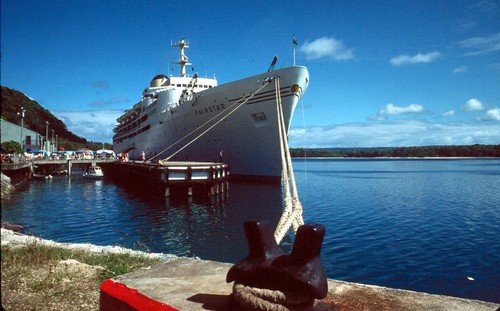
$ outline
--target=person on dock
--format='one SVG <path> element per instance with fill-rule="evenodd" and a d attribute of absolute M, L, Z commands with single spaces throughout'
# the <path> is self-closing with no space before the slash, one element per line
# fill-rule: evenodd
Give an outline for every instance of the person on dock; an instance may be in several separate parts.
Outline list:
<path fill-rule="evenodd" d="M 146 152 L 142 151 L 141 155 L 141 159 L 144 163 L 145 159 L 145 153 Z"/>
<path fill-rule="evenodd" d="M 223 161 L 223 150 L 220 150 L 219 155 L 219 162 L 222 163 Z"/>

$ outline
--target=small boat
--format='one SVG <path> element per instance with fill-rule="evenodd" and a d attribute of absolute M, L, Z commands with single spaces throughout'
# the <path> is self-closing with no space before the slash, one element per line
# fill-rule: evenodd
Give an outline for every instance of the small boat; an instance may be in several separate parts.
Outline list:
<path fill-rule="evenodd" d="M 98 166 L 90 166 L 87 171 L 83 175 L 83 177 L 88 178 L 102 178 L 104 175 L 101 168 Z"/>
<path fill-rule="evenodd" d="M 52 175 L 36 174 L 34 174 L 31 176 L 35 179 L 51 179 L 53 178 Z"/>

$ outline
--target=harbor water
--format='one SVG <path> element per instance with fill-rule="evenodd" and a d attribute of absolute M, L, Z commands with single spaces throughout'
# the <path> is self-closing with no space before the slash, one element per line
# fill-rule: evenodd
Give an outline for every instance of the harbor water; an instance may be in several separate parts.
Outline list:
<path fill-rule="evenodd" d="M 305 223 L 321 223 L 327 228 L 322 250 L 322 259 L 328 278 L 496 302 L 500 301 L 500 159 L 294 159 L 293 164 Z M 86 180 L 79 173 L 70 177 L 57 175 L 51 180 L 35 180 L 13 194 L 10 199 L 2 202 L 2 220 L 25 226 L 25 233 L 61 242 L 119 245 L 130 248 L 233 263 L 247 255 L 247 248 L 242 225 L 245 220 L 267 220 L 273 224 L 277 223 L 282 211 L 281 186 L 275 185 L 230 181 L 228 193 L 208 199 L 186 198 L 165 198 L 127 189 L 105 178 L 101 180 Z M 294 236 L 290 233 L 282 242 L 282 248 L 289 253 Z"/>

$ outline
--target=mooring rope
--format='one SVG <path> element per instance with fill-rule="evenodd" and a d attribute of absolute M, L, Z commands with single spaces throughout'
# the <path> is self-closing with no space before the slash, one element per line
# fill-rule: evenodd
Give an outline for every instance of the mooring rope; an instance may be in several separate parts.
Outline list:
<path fill-rule="evenodd" d="M 160 161 L 167 161 L 174 156 L 186 148 L 197 140 L 214 127 L 223 121 L 232 114 L 239 108 L 245 104 L 249 100 L 264 88 L 267 84 L 271 82 L 271 79 L 266 79 L 262 85 L 253 92 L 247 96 L 243 97 L 238 101 L 229 107 L 229 109 L 234 108 L 219 120 L 195 137 L 190 141 L 182 147 L 166 158 Z M 151 160 L 155 158 L 159 155 L 170 149 L 174 146 L 185 140 L 188 137 L 192 135 L 223 114 L 227 111 L 222 111 L 216 115 L 208 120 L 200 126 L 195 129 L 179 139 L 150 159 Z M 242 100 L 241 104 L 238 102 Z"/>
<path fill-rule="evenodd" d="M 304 224 L 302 216 L 302 206 L 298 197 L 298 193 L 295 181 L 286 132 L 280 89 L 280 84 L 279 77 L 275 77 L 275 85 L 279 132 L 282 168 L 284 206 L 283 213 L 279 221 L 274 234 L 277 243 L 279 244 L 291 226 L 295 233 L 299 226 Z"/>
<path fill-rule="evenodd" d="M 296 186 L 286 132 L 280 89 L 280 77 L 274 77 L 275 83 L 276 105 L 282 169 L 282 174 L 284 205 L 283 213 L 280 219 L 274 234 L 277 244 L 279 244 L 291 226 L 295 232 L 296 233 L 300 225 L 303 225 L 302 212 L 302 207 L 298 197 L 297 187 Z M 314 309 L 315 299 L 304 295 L 299 291 L 285 291 L 257 288 L 236 283 L 233 286 L 233 309 L 268 311 L 308 311 Z"/>
<path fill-rule="evenodd" d="M 235 283 L 233 286 L 233 291 L 232 296 L 235 303 L 234 309 L 253 310 L 280 311 L 306 311 L 314 309 L 315 300 L 303 296 L 302 293 L 287 293 L 276 290 L 264 289 L 256 288 Z"/>

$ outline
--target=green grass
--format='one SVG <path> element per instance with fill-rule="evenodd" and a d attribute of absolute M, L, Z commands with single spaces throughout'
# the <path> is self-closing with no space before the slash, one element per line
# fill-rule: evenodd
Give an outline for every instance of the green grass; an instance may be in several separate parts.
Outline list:
<path fill-rule="evenodd" d="M 80 251 L 75 251 L 60 247 L 48 246 L 37 243 L 32 243 L 22 247 L 15 247 L 1 246 L 1 280 L 2 306 L 7 310 L 83 310 L 97 310 L 99 303 L 99 287 L 104 280 L 145 267 L 160 263 L 160 259 L 155 259 L 142 255 L 99 253 L 99 254 Z M 105 269 L 99 269 L 94 273 L 88 274 L 56 268 L 59 261 L 73 259 L 91 266 L 100 266 Z"/>
<path fill-rule="evenodd" d="M 45 266 L 58 261 L 69 259 L 73 259 L 89 265 L 102 267 L 106 270 L 99 280 L 103 281 L 107 278 L 110 278 L 130 272 L 139 268 L 159 263 L 160 260 L 141 255 L 102 253 L 92 253 L 81 251 L 75 251 L 60 247 L 42 245 L 38 243 L 31 243 L 24 247 L 13 248 L 1 246 L 2 266 L 2 272 L 4 272 L 4 268 L 12 272 L 19 271 L 26 269 L 35 269 L 36 267 Z"/>

